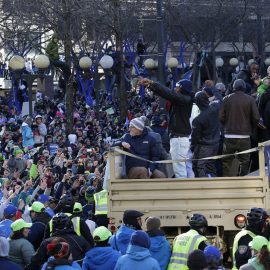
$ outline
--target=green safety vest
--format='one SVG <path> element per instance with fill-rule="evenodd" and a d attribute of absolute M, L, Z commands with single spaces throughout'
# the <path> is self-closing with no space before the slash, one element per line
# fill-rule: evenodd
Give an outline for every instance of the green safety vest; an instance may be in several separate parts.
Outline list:
<path fill-rule="evenodd" d="M 238 248 L 238 243 L 240 239 L 241 238 L 246 235 L 248 234 L 253 239 L 256 235 L 250 231 L 245 229 L 242 230 L 236 234 L 235 238 L 234 239 L 232 254 L 233 262 L 233 266 L 232 270 L 237 270 L 238 268 L 236 266 L 235 254 Z"/>
<path fill-rule="evenodd" d="M 102 190 L 102 191 L 95 194 L 94 193 L 95 209 L 95 215 L 99 215 L 106 214 L 108 213 L 108 209 L 107 205 L 108 201 L 108 197 L 107 190 Z"/>
<path fill-rule="evenodd" d="M 191 230 L 176 237 L 174 240 L 173 248 L 171 258 L 167 270 L 187 270 L 188 268 L 187 263 L 188 255 L 193 251 L 198 249 L 201 242 L 206 241 L 206 237 L 205 237 L 201 235 L 195 230 L 191 229 Z"/>
<path fill-rule="evenodd" d="M 75 231 L 77 235 L 81 236 L 80 227 L 80 217 L 73 217 L 71 220 L 73 224 L 74 230 Z M 52 236 L 52 229 L 53 231 L 52 224 L 52 218 L 49 222 L 49 226 L 50 236 Z M 64 213 L 70 217 L 73 216 L 69 213 Z"/>

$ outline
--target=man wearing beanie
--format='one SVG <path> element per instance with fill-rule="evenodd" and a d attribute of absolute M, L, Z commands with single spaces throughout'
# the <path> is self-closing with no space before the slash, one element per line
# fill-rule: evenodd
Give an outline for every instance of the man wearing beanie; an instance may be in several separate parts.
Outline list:
<path fill-rule="evenodd" d="M 205 256 L 203 251 L 199 250 L 194 250 L 188 255 L 187 266 L 189 270 L 202 270 L 207 267 L 207 263 L 206 256 Z"/>
<path fill-rule="evenodd" d="M 160 230 L 161 223 L 159 218 L 157 217 L 149 217 L 146 221 L 146 223 L 147 233 L 150 238 L 151 245 L 150 246 L 150 252 L 153 258 L 155 258 L 158 262 L 161 270 L 166 270 L 171 256 L 171 250 L 170 245 L 166 238 L 164 233 Z"/>
<path fill-rule="evenodd" d="M 130 243 L 128 247 L 126 255 L 123 256 L 119 258 L 115 267 L 115 270 L 131 270 L 129 269 L 136 270 L 146 269 L 149 270 L 159 270 L 160 268 L 158 263 L 156 259 L 152 258 L 149 250 L 150 246 L 150 240 L 147 234 L 143 231 L 138 230 L 140 231 L 135 231 L 131 236 Z"/>
<path fill-rule="evenodd" d="M 245 95 L 246 85 L 245 81 L 241 79 L 234 80 L 233 88 L 234 92 L 223 99 L 223 105 L 220 112 L 220 120 L 224 127 L 224 133 L 225 138 L 224 141 L 223 154 L 234 154 L 235 152 L 239 152 L 247 150 L 251 148 L 251 142 L 250 137 L 260 118 L 259 112 L 254 98 L 246 94 Z M 237 155 L 240 165 L 240 170 L 239 175 L 243 176 L 249 173 L 250 154 Z M 223 159 L 223 176 L 236 176 L 238 172 L 232 171 L 232 163 L 235 157 L 236 156 L 230 156 Z"/>
<path fill-rule="evenodd" d="M 142 223 L 141 218 L 144 214 L 140 212 L 135 210 L 127 210 L 124 212 L 123 219 L 123 225 L 121 225 L 116 234 L 111 237 L 109 241 L 111 247 L 119 252 L 123 255 L 127 253 L 126 252 L 132 233 L 136 231 L 137 230 L 141 230 Z"/>
<path fill-rule="evenodd" d="M 145 128 L 144 117 L 138 117 L 131 120 L 129 126 L 129 133 L 125 134 L 122 138 L 115 143 L 114 146 L 123 146 L 124 150 L 142 158 L 153 161 L 158 161 L 161 156 L 161 148 L 157 147 L 157 143 L 156 139 L 151 136 L 148 132 L 147 128 Z M 136 179 L 157 178 L 165 178 L 165 174 L 158 170 L 158 165 L 147 161 L 127 156 L 125 160 L 126 172 L 129 179 Z"/>
<path fill-rule="evenodd" d="M 169 122 L 168 129 L 170 137 L 170 151 L 172 160 L 183 159 L 188 158 L 188 153 L 190 146 L 189 137 L 191 133 L 191 127 L 189 119 L 190 119 L 193 104 L 193 100 L 192 81 L 185 79 L 183 79 L 178 82 L 174 91 L 172 91 L 168 88 L 158 83 L 153 81 L 146 78 L 140 79 L 140 84 L 148 88 L 155 93 L 160 96 L 171 102 L 169 113 Z M 188 176 L 186 162 L 181 162 L 173 163 L 173 167 L 174 173 L 176 178 L 187 178 Z"/>

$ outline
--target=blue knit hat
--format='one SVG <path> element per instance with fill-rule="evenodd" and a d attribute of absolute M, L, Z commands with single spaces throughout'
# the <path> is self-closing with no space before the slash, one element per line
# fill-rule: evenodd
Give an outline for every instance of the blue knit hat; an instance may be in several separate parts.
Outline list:
<path fill-rule="evenodd" d="M 190 93 L 192 92 L 192 82 L 190 80 L 186 79 L 183 79 L 181 80 L 176 83 L 176 87 L 180 87 L 182 90 L 183 91 L 189 94 Z"/>
<path fill-rule="evenodd" d="M 143 232 L 145 231 L 138 230 L 138 231 L 133 232 L 131 236 L 131 240 L 130 241 L 131 245 L 134 245 L 142 247 L 149 249 L 150 247 L 150 239 L 147 233 Z"/>

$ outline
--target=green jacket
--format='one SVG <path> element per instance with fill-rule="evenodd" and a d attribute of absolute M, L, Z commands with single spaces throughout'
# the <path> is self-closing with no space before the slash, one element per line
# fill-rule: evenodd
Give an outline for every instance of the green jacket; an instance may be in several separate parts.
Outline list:
<path fill-rule="evenodd" d="M 46 48 L 46 53 L 48 56 L 50 60 L 50 61 L 54 61 L 59 60 L 58 43 L 53 40 L 51 40 L 48 44 Z"/>

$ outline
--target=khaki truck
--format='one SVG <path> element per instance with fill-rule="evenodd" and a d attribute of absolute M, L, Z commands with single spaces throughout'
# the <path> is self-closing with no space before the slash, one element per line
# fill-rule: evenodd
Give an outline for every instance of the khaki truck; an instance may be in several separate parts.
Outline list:
<path fill-rule="evenodd" d="M 144 219 L 150 216 L 158 216 L 161 220 L 162 228 L 168 237 L 172 239 L 180 233 L 188 230 L 188 220 L 191 214 L 196 213 L 201 213 L 207 218 L 209 226 L 207 236 L 210 241 L 215 242 L 225 253 L 229 254 L 229 248 L 232 247 L 233 239 L 239 228 L 245 226 L 245 217 L 248 210 L 253 207 L 259 207 L 269 210 L 269 187 L 268 176 L 265 172 L 265 157 L 264 152 L 266 146 L 270 145 L 269 141 L 258 146 L 260 167 L 257 176 L 231 177 L 209 178 L 169 179 L 120 179 L 115 175 L 119 175 L 119 164 L 115 167 L 117 157 L 119 161 L 119 155 L 116 151 L 110 152 L 109 160 L 110 164 L 110 177 L 108 185 L 108 216 L 110 219 L 110 226 L 112 231 L 116 230 L 118 226 L 122 223 L 123 212 L 128 209 L 134 209 L 144 213 Z"/>

